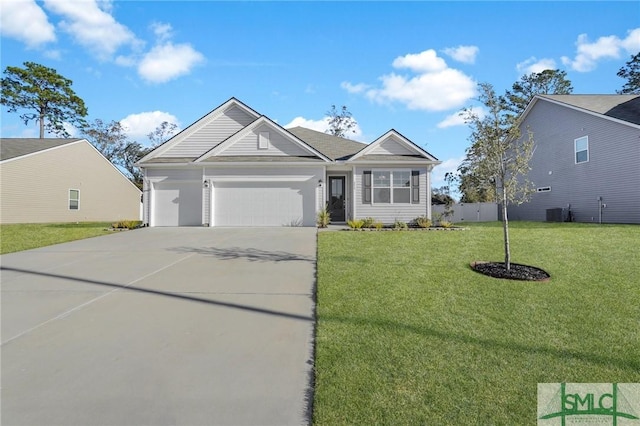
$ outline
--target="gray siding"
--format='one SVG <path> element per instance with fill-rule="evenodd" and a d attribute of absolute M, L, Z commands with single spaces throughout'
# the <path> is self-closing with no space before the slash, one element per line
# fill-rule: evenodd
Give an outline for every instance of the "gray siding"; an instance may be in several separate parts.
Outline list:
<path fill-rule="evenodd" d="M 530 179 L 536 187 L 551 187 L 551 191 L 534 194 L 530 202 L 517 206 L 510 206 L 508 212 L 511 219 L 541 221 L 546 220 L 546 210 L 552 208 L 565 208 L 570 205 L 576 222 L 598 222 L 598 197 L 602 197 L 607 207 L 603 211 L 603 222 L 616 223 L 640 223 L 640 130 L 627 125 L 543 101 L 539 101 L 528 115 L 524 124 L 533 130 L 536 148 L 531 164 Z M 574 140 L 588 135 L 589 143 L 589 161 L 575 165 Z"/>
<path fill-rule="evenodd" d="M 140 200 L 141 192 L 107 160 L 102 156 L 86 141 L 83 141 L 0 164 L 0 223 L 35 223 L 133 220 L 140 219 Z M 79 210 L 69 210 L 69 189 L 80 190 Z"/>
<path fill-rule="evenodd" d="M 367 154 L 374 155 L 414 155 L 417 153 L 413 150 L 410 150 L 405 146 L 395 140 L 391 137 L 390 137 L 383 141 L 370 152 Z"/>
<path fill-rule="evenodd" d="M 234 143 L 223 151 L 218 154 L 221 156 L 236 156 L 240 155 L 253 156 L 307 156 L 312 155 L 309 151 L 303 148 L 299 145 L 286 138 L 271 127 L 264 125 L 255 129 L 255 130 Z M 269 132 L 269 149 L 258 149 L 258 139 L 260 132 Z"/>
<path fill-rule="evenodd" d="M 179 143 L 160 155 L 158 157 L 198 157 L 211 149 L 255 120 L 254 118 L 239 108 L 233 107 L 228 110 L 213 120 L 206 123 L 188 135 Z"/>
<path fill-rule="evenodd" d="M 354 195 L 355 199 L 355 218 L 359 219 L 371 217 L 384 223 L 392 223 L 397 220 L 409 222 L 419 216 L 428 215 L 428 209 L 431 201 L 428 197 L 427 169 L 424 167 L 411 167 L 404 165 L 397 164 L 386 167 L 377 166 L 373 167 L 356 167 L 355 177 L 354 175 L 355 187 Z M 415 204 L 364 204 L 362 198 L 363 171 L 373 169 L 394 169 L 419 170 L 420 202 Z"/>

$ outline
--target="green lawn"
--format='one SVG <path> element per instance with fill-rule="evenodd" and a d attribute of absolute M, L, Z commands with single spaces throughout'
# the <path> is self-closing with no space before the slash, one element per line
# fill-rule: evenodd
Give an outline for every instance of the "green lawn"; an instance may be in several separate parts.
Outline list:
<path fill-rule="evenodd" d="M 86 238 L 107 234 L 110 232 L 105 229 L 110 227 L 112 223 L 65 223 L 63 224 L 8 224 L 0 225 L 0 254 L 15 252 Z"/>
<path fill-rule="evenodd" d="M 640 382 L 640 226 L 530 223 L 511 223 L 512 261 L 541 267 L 552 275 L 550 283 L 497 280 L 476 273 L 467 266 L 474 260 L 503 260 L 501 223 L 468 224 L 470 230 L 451 232 L 323 232 L 319 233 L 316 362 L 316 384 L 313 420 L 316 425 L 363 424 L 413 425 L 418 424 L 536 424 L 537 384 L 551 382 Z"/>

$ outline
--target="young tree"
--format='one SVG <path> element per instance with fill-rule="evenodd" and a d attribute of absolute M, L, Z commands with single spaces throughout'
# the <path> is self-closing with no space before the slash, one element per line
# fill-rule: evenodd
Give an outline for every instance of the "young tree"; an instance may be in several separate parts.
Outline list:
<path fill-rule="evenodd" d="M 87 109 L 82 99 L 75 94 L 71 87 L 72 81 L 58 74 L 55 70 L 33 62 L 24 62 L 25 68 L 8 66 L 4 72 L 6 76 L 1 79 L 1 103 L 8 107 L 8 112 L 16 112 L 20 110 L 27 110 L 19 117 L 24 121 L 25 125 L 34 120 L 39 123 L 39 137 L 44 139 L 45 129 L 61 137 L 70 137 L 69 133 L 64 126 L 66 122 L 79 128 L 84 126 L 84 118 L 87 114 Z"/>
<path fill-rule="evenodd" d="M 570 94 L 573 90 L 570 80 L 567 79 L 565 71 L 561 71 L 557 70 L 545 70 L 539 73 L 533 73 L 522 76 L 520 80 L 514 83 L 511 90 L 507 90 L 505 95 L 507 104 L 506 107 L 510 112 L 516 115 L 522 114 L 533 97 L 538 94 Z"/>
<path fill-rule="evenodd" d="M 527 129 L 526 134 L 522 135 L 520 117 L 509 114 L 508 101 L 503 97 L 497 96 L 492 85 L 485 83 L 481 83 L 479 100 L 485 105 L 486 115 L 482 118 L 468 109 L 466 119 L 472 130 L 470 138 L 471 145 L 466 152 L 468 166 L 473 175 L 485 182 L 495 186 L 501 206 L 504 238 L 505 266 L 508 271 L 511 267 L 511 261 L 507 207 L 509 203 L 522 203 L 528 199 L 533 190 L 532 185 L 526 179 L 526 174 L 530 169 L 529 162 L 533 153 L 533 134 Z"/>
<path fill-rule="evenodd" d="M 176 124 L 165 121 L 163 121 L 154 131 L 147 134 L 147 136 L 151 143 L 151 147 L 156 147 L 160 145 L 169 139 L 177 133 L 178 127 Z"/>
<path fill-rule="evenodd" d="M 640 94 L 640 52 L 637 52 L 618 72 L 616 75 L 627 80 L 622 89 L 617 93 L 622 94 Z"/>
<path fill-rule="evenodd" d="M 110 161 L 114 164 L 119 165 L 121 161 L 122 153 L 128 142 L 128 138 L 123 128 L 119 122 L 113 121 L 106 123 L 100 119 L 95 119 L 92 123 L 88 123 L 82 130 L 88 141 Z"/>
<path fill-rule="evenodd" d="M 332 105 L 331 110 L 325 114 L 328 119 L 329 129 L 325 132 L 334 136 L 341 137 L 345 137 L 348 132 L 355 133 L 354 129 L 358 123 L 353 119 L 352 115 L 348 110 L 346 106 L 342 106 L 341 111 L 338 112 L 335 105 Z"/>

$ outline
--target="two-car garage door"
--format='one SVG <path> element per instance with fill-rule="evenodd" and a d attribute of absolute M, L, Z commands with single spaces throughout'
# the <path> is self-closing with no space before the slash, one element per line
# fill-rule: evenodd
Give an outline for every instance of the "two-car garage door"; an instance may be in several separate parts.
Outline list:
<path fill-rule="evenodd" d="M 309 181 L 251 182 L 214 182 L 211 188 L 203 189 L 202 184 L 198 182 L 174 182 L 155 183 L 153 195 L 153 226 L 199 226 L 206 222 L 215 226 L 315 226 L 316 186 Z M 203 210 L 203 198 L 209 205 Z"/>
<path fill-rule="evenodd" d="M 315 216 L 315 192 L 308 182 L 272 182 L 268 183 L 252 182 L 235 182 L 233 183 L 219 183 L 215 184 L 212 207 L 214 214 L 213 226 L 314 226 Z"/>

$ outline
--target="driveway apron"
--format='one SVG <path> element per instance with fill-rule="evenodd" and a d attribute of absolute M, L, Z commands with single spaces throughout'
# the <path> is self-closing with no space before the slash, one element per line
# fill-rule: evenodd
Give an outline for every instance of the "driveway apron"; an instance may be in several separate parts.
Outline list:
<path fill-rule="evenodd" d="M 1 256 L 2 275 L 1 420 L 3 425 L 291 425 L 309 423 L 313 346 L 316 230 L 312 228 L 147 228 Z"/>

